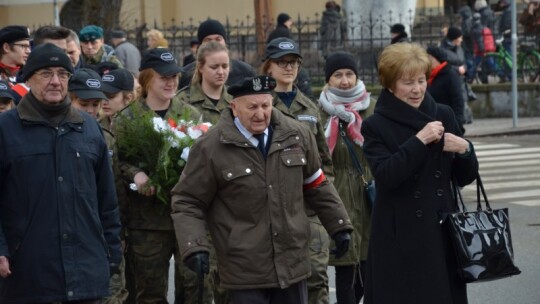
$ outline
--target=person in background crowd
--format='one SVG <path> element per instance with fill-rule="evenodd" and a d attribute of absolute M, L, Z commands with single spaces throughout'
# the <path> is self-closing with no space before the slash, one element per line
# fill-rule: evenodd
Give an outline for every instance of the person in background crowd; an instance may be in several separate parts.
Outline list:
<path fill-rule="evenodd" d="M 349 251 L 341 258 L 337 259 L 330 257 L 329 265 L 335 266 L 335 275 L 337 303 L 344 304 L 359 304 L 364 294 L 365 268 L 367 256 L 370 228 L 370 213 L 371 207 L 367 201 L 364 191 L 364 181 L 372 181 L 372 175 L 362 150 L 363 140 L 361 133 L 362 121 L 373 113 L 375 103 L 370 97 L 363 82 L 358 79 L 358 68 L 354 58 L 350 53 L 336 52 L 328 57 L 325 64 L 325 77 L 326 83 L 320 95 L 319 105 L 328 117 L 326 128 L 326 138 L 332 158 L 335 177 L 333 182 L 339 195 L 343 202 L 354 228 L 351 237 Z"/>
<path fill-rule="evenodd" d="M 441 48 L 437 47 L 428 47 L 427 52 L 431 61 L 431 72 L 427 89 L 430 94 L 437 103 L 444 104 L 448 106 L 454 111 L 454 115 L 460 128 L 459 136 L 465 133 L 464 123 L 465 124 L 464 112 L 465 102 L 464 96 L 462 90 L 463 81 L 457 71 L 448 61 L 448 52 Z"/>
<path fill-rule="evenodd" d="M 162 204 L 155 195 L 156 189 L 148 184 L 149 180 L 148 173 L 141 170 L 138 165 L 126 162 L 126 156 L 120 149 L 118 152 L 119 166 L 126 184 L 135 183 L 137 191 L 128 191 L 126 201 L 125 227 L 128 237 L 126 241 L 127 255 L 136 283 L 136 302 L 141 304 L 150 303 L 167 303 L 169 261 L 173 255 L 176 265 L 175 272 L 175 290 L 181 289 L 178 264 L 182 261 L 180 256 L 171 218 L 171 205 Z M 141 86 L 139 96 L 116 116 L 113 122 L 113 132 L 117 141 L 127 135 L 122 132 L 134 119 L 134 107 L 140 107 L 143 111 L 152 113 L 155 117 L 168 118 L 175 118 L 183 114 L 184 110 L 189 111 L 189 118 L 197 122 L 201 115 L 197 109 L 179 100 L 176 94 L 180 69 L 170 51 L 164 48 L 157 48 L 146 51 L 143 55 L 140 68 L 139 81 Z"/>
<path fill-rule="evenodd" d="M 194 144 L 182 176 L 172 191 L 173 219 L 183 259 L 188 267 L 198 273 L 208 273 L 209 245 L 206 235 L 208 226 L 216 248 L 221 285 L 230 291 L 231 303 L 240 304 L 264 303 L 273 304 L 307 304 L 306 280 L 310 272 L 308 257 L 309 237 L 309 221 L 304 211 L 304 203 L 308 204 L 320 217 L 329 234 L 337 241 L 336 257 L 346 253 L 352 227 L 344 207 L 333 185 L 324 177 L 314 135 L 297 122 L 272 107 L 272 91 L 276 82 L 269 76 L 249 77 L 227 90 L 234 98 L 229 109 L 224 110 L 217 125 L 209 130 L 207 134 Z"/>
<path fill-rule="evenodd" d="M 208 19 L 200 24 L 197 31 L 197 37 L 200 44 L 201 45 L 207 42 L 214 41 L 218 42 L 226 46 L 227 36 L 225 29 L 219 21 L 212 19 Z M 237 59 L 231 59 L 231 65 L 228 79 L 226 83 L 228 85 L 233 84 L 240 81 L 246 77 L 250 77 L 255 76 L 255 72 L 252 66 L 244 62 Z M 192 76 L 195 69 L 195 62 L 194 62 L 182 68 L 182 76 L 180 80 L 179 89 L 183 88 L 189 85 L 192 79 Z"/>
<path fill-rule="evenodd" d="M 457 71 L 461 84 L 461 91 L 463 103 L 463 114 L 456 113 L 456 117 L 464 119 L 463 124 L 472 123 L 472 112 L 468 105 L 467 101 L 473 101 L 474 99 L 469 100 L 469 96 L 474 96 L 472 89 L 466 80 L 467 69 L 465 52 L 462 47 L 463 37 L 462 31 L 458 28 L 454 27 L 450 27 L 447 32 L 445 39 L 441 43 L 441 49 L 445 51 L 445 61 Z"/>
<path fill-rule="evenodd" d="M 31 52 L 30 37 L 27 27 L 15 25 L 11 25 L 0 29 L 0 80 L 6 80 L 12 83 L 17 83 L 16 77 L 18 72 L 26 62 L 28 57 Z"/>
<path fill-rule="evenodd" d="M 538 35 L 540 32 L 540 0 L 530 0 L 527 6 L 521 14 L 519 18 L 519 22 L 524 28 L 526 34 L 533 34 Z"/>
<path fill-rule="evenodd" d="M 497 3 L 497 9 L 502 11 L 499 21 L 498 26 L 498 34 L 503 35 L 504 39 L 502 44 L 506 51 L 511 54 L 511 41 L 512 15 L 511 0 L 499 0 Z"/>
<path fill-rule="evenodd" d="M 464 5 L 458 11 L 460 15 L 461 19 L 461 29 L 463 36 L 462 44 L 461 45 L 464 53 L 466 65 L 466 78 L 467 82 L 471 82 L 474 78 L 474 68 L 473 41 L 472 36 L 473 16 L 473 11 L 469 5 Z"/>
<path fill-rule="evenodd" d="M 199 46 L 199 41 L 194 39 L 190 41 L 190 53 L 183 58 L 183 62 L 182 66 L 185 66 L 191 63 L 196 61 L 196 57 Z"/>
<path fill-rule="evenodd" d="M 321 43 L 322 56 L 325 58 L 335 49 L 343 46 L 347 31 L 345 21 L 342 16 L 340 12 L 340 7 L 335 1 L 331 0 L 326 2 L 325 6 L 325 10 L 322 14 L 320 27 Z"/>
<path fill-rule="evenodd" d="M 85 67 L 84 62 L 81 58 L 81 54 L 80 41 L 78 35 L 75 31 L 71 30 L 70 29 L 70 34 L 67 39 L 67 49 L 66 51 L 73 65 L 74 69 L 74 71 L 76 71 L 81 68 Z"/>
<path fill-rule="evenodd" d="M 121 227 L 113 178 L 106 145 L 98 122 L 85 113 L 72 109 L 67 92 L 68 83 L 73 67 L 65 51 L 52 44 L 47 43 L 34 48 L 22 71 L 23 80 L 29 83 L 30 92 L 24 96 L 16 109 L 0 115 L 0 212 L 1 216 L 0 239 L 0 303 L 75 303 L 98 304 L 108 294 L 109 276 L 116 272 L 121 259 L 120 231 Z"/>
<path fill-rule="evenodd" d="M 481 16 L 481 21 L 483 25 L 489 28 L 492 32 L 494 31 L 495 21 L 495 15 L 493 11 L 491 9 L 486 0 L 476 0 L 474 4 L 474 8 L 476 12 L 478 12 Z"/>
<path fill-rule="evenodd" d="M 114 49 L 110 46 L 104 43 L 104 35 L 103 30 L 101 27 L 94 25 L 89 25 L 84 27 L 83 27 L 79 33 L 79 38 L 81 45 L 82 57 L 86 65 L 96 65 L 103 62 L 110 62 L 115 64 L 119 67 L 123 67 L 123 66 L 119 59 L 116 57 Z"/>
<path fill-rule="evenodd" d="M 141 58 L 141 54 L 137 47 L 128 41 L 127 40 L 127 36 L 125 32 L 120 30 L 115 30 L 117 31 L 112 31 L 112 43 L 115 48 L 115 53 L 117 57 L 122 63 L 125 69 L 129 70 L 134 76 L 138 76 L 140 64 Z"/>
<path fill-rule="evenodd" d="M 134 98 L 134 76 L 127 70 L 122 68 L 118 68 L 102 76 L 102 90 L 107 98 L 103 100 L 100 114 L 98 120 L 104 132 L 103 132 L 112 161 L 116 187 L 120 211 L 120 216 L 122 224 L 122 231 L 121 236 L 124 252 L 126 248 L 126 230 L 127 198 L 126 191 L 129 191 L 123 181 L 119 165 L 115 136 L 112 129 L 113 116 L 127 106 Z M 111 277 L 110 288 L 110 296 L 105 300 L 104 304 L 118 304 L 125 303 L 131 293 L 135 294 L 136 290 L 134 286 L 133 277 L 129 271 L 126 275 L 126 270 L 129 265 L 124 255 L 118 272 Z"/>
<path fill-rule="evenodd" d="M 290 29 L 293 23 L 292 19 L 289 15 L 285 13 L 282 13 L 278 15 L 276 28 L 270 33 L 267 39 L 266 43 L 268 43 L 272 40 L 276 38 L 284 37 L 287 38 L 292 39 L 292 37 Z"/>
<path fill-rule="evenodd" d="M 178 98 L 184 102 L 193 106 L 199 110 L 202 115 L 203 121 L 216 125 L 220 117 L 222 111 L 229 108 L 232 97 L 227 93 L 225 84 L 229 75 L 230 67 L 229 51 L 225 45 L 215 41 L 211 41 L 201 45 L 197 53 L 196 66 L 191 83 L 188 87 L 186 87 L 178 94 Z M 212 290 L 215 304 L 228 304 L 230 300 L 228 293 L 223 289 L 219 287 L 219 276 L 216 266 L 215 253 L 212 246 L 210 258 L 211 262 L 210 275 L 205 277 L 205 303 L 212 304 Z M 196 301 L 197 290 L 195 273 L 187 268 L 183 267 L 184 287 L 182 291 L 176 293 L 176 297 L 181 299 L 180 303 L 187 303 L 198 304 Z"/>
<path fill-rule="evenodd" d="M 165 38 L 162 32 L 156 29 L 153 29 L 148 31 L 146 35 L 147 39 L 147 44 L 149 49 L 158 48 L 168 48 L 168 42 Z"/>
<path fill-rule="evenodd" d="M 86 68 L 82 68 L 73 74 L 69 81 L 68 90 L 73 107 L 87 113 L 91 116 L 96 119 L 98 118 L 98 113 L 100 112 L 103 100 L 107 99 L 105 95 L 102 91 L 101 78 L 98 73 L 91 69 Z"/>
<path fill-rule="evenodd" d="M 315 136 L 319 154 L 322 160 L 323 169 L 326 176 L 333 177 L 333 171 L 331 157 L 328 150 L 319 111 L 316 105 L 308 98 L 294 85 L 302 60 L 298 46 L 293 40 L 286 38 L 278 38 L 271 41 L 266 47 L 261 73 L 271 76 L 276 80 L 276 86 L 273 93 L 273 107 L 286 115 L 299 121 L 310 129 Z M 309 303 L 324 303 L 328 301 L 328 281 L 327 268 L 329 256 L 329 239 L 319 219 L 314 211 L 308 208 L 306 211 L 309 218 L 311 231 L 310 250 L 310 259 L 312 276 L 308 279 Z"/>
<path fill-rule="evenodd" d="M 410 40 L 403 24 L 397 23 L 393 25 L 390 27 L 391 44 L 402 42 L 410 42 Z"/>
<path fill-rule="evenodd" d="M 481 21 L 481 15 L 478 13 L 473 13 L 473 26 L 472 30 L 473 42 L 474 57 L 475 73 L 477 68 L 481 63 L 485 53 L 492 52 L 496 52 L 496 48 L 495 39 L 491 31 L 488 27 L 483 25 Z M 492 70 L 499 70 L 499 77 L 501 78 L 501 82 L 504 82 L 506 78 L 502 69 L 496 69 L 496 63 L 491 56 L 489 57 L 486 63 L 486 66 L 481 68 L 485 69 L 486 67 Z M 483 73 L 479 76 L 482 83 L 488 83 L 487 74 Z"/>
<path fill-rule="evenodd" d="M 366 267 L 365 304 L 393 304 L 397 303 L 418 304 L 467 304 L 466 284 L 458 278 L 457 265 L 447 229 L 439 224 L 441 213 L 455 212 L 456 207 L 452 195 L 451 180 L 455 181 L 460 188 L 474 181 L 478 173 L 478 163 L 472 143 L 462 138 L 452 110 L 447 106 L 436 103 L 426 90 L 431 67 L 431 62 L 425 50 L 420 45 L 413 43 L 399 43 L 386 47 L 380 55 L 378 67 L 379 80 L 383 88 L 375 106 L 374 114 L 363 121 L 361 133 L 364 138 L 363 150 L 377 184 L 377 195 L 372 213 L 370 243 Z"/>
<path fill-rule="evenodd" d="M 34 32 L 33 37 L 33 43 L 34 47 L 46 43 L 51 43 L 57 46 L 65 51 L 67 50 L 67 40 L 70 34 L 70 29 L 60 26 L 45 25 L 40 27 Z"/>
<path fill-rule="evenodd" d="M 16 100 L 14 95 L 15 93 L 11 90 L 9 81 L 4 80 L 0 80 L 0 113 L 6 112 L 7 111 L 15 107 L 16 106 L 15 101 Z"/>

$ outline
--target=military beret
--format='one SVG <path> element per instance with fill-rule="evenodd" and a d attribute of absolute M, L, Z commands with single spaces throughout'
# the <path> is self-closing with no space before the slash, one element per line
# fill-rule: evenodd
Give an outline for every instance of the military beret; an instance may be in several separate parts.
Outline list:
<path fill-rule="evenodd" d="M 27 27 L 15 25 L 10 25 L 0 29 L 0 44 L 5 43 L 10 43 L 22 40 L 27 40 L 30 38 Z"/>
<path fill-rule="evenodd" d="M 104 34 L 103 35 L 103 30 L 101 27 L 94 25 L 89 25 L 82 28 L 79 34 L 79 38 L 81 42 L 84 42 L 93 41 L 97 39 L 103 38 Z"/>
<path fill-rule="evenodd" d="M 264 75 L 253 77 L 244 78 L 246 79 L 237 83 L 233 85 L 228 88 L 228 93 L 235 98 L 247 95 L 264 94 L 271 94 L 276 85 L 276 81 L 272 77 Z"/>

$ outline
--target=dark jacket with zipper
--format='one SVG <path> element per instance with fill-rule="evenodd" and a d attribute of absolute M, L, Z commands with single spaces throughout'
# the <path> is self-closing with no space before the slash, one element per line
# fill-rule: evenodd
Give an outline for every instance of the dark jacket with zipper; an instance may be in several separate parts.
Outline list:
<path fill-rule="evenodd" d="M 438 74 L 437 74 L 428 88 L 428 91 L 437 103 L 444 104 L 448 106 L 452 109 L 462 132 L 464 131 L 463 126 L 465 122 L 464 110 L 465 104 L 462 88 L 463 82 L 456 70 L 448 63 L 446 66 L 442 68 Z"/>
<path fill-rule="evenodd" d="M 440 223 L 442 214 L 457 210 L 452 195 L 451 181 L 454 177 L 460 187 L 471 183 L 478 175 L 478 163 L 474 150 L 463 156 L 456 153 L 444 152 L 444 137 L 437 143 L 425 145 L 415 136 L 428 123 L 434 121 L 442 121 L 446 132 L 459 136 L 460 132 L 451 109 L 447 106 L 438 104 L 426 93 L 423 102 L 417 110 L 397 98 L 385 88 L 377 101 L 374 114 L 363 122 L 362 131 L 365 140 L 364 151 L 377 185 L 377 194 L 372 216 L 371 234 L 366 271 L 365 304 L 466 304 L 467 300 L 465 283 L 458 279 L 455 260 L 448 232 Z"/>
<path fill-rule="evenodd" d="M 33 96 L 30 92 L 22 100 L 18 107 L 0 115 L 0 256 L 8 256 L 12 274 L 6 278 L 0 279 L 0 303 L 40 303 L 102 298 L 108 294 L 110 263 L 119 264 L 121 258 L 120 237 L 120 222 L 115 188 L 107 148 L 98 122 L 93 118 L 70 107 L 63 121 L 56 127 L 52 127 L 29 100 Z"/>

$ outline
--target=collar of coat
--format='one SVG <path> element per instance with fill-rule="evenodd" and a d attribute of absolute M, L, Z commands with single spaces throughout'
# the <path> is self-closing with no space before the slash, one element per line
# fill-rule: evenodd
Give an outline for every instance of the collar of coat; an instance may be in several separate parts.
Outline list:
<path fill-rule="evenodd" d="M 242 133 L 238 130 L 234 123 L 234 116 L 231 108 L 222 111 L 218 125 L 221 126 L 217 128 L 220 133 L 220 141 L 223 143 L 231 143 L 243 147 L 247 146 L 252 148 L 252 146 Z M 286 138 L 296 134 L 298 134 L 297 127 L 293 126 L 295 120 L 286 116 L 278 110 L 274 108 L 272 111 L 270 124 L 273 127 L 272 142 L 282 141 Z"/>
<path fill-rule="evenodd" d="M 426 91 L 424 98 L 419 108 L 417 109 L 407 104 L 393 95 L 388 89 L 384 89 L 381 93 L 376 104 L 374 112 L 400 124 L 407 126 L 417 131 L 419 131 L 424 128 L 426 124 L 436 120 L 437 114 L 437 107 L 436 103 L 429 93 Z"/>
<path fill-rule="evenodd" d="M 227 93 L 226 88 L 224 86 L 222 93 L 218 102 L 215 106 L 210 100 L 204 93 L 200 84 L 196 82 L 195 84 L 191 84 L 188 90 L 187 94 L 189 97 L 189 103 L 193 105 L 193 104 L 202 103 L 202 107 L 211 110 L 216 110 L 220 112 L 228 107 L 232 99 L 231 95 Z"/>
<path fill-rule="evenodd" d="M 34 96 L 31 91 L 23 97 L 17 108 L 18 113 L 21 120 L 32 122 L 36 122 L 49 123 L 32 104 L 30 99 L 36 100 L 34 101 L 39 102 Z M 66 116 L 63 121 L 65 123 L 83 123 L 85 119 L 80 112 L 75 109 L 70 105 L 67 112 Z M 63 102 L 70 97 L 66 96 Z M 72 102 L 68 100 L 68 102 Z"/>

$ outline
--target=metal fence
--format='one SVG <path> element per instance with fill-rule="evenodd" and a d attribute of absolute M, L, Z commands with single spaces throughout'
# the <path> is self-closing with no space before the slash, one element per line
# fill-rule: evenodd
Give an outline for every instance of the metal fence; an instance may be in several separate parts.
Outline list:
<path fill-rule="evenodd" d="M 391 11 L 385 16 L 376 16 L 370 15 L 357 18 L 351 14 L 343 17 L 346 28 L 346 33 L 341 40 L 330 46 L 330 52 L 340 50 L 348 51 L 354 54 L 358 61 L 360 78 L 367 84 L 377 84 L 376 59 L 381 49 L 390 43 L 389 31 L 392 24 L 401 23 L 409 27 L 412 31 L 411 40 L 425 46 L 438 44 L 443 37 L 440 29 L 451 26 L 460 27 L 461 21 L 458 15 L 453 14 L 443 15 L 437 14 L 438 10 L 428 10 L 414 16 L 412 11 L 397 14 Z M 324 81 L 324 58 L 322 49 L 328 41 L 322 39 L 320 34 L 321 17 L 318 13 L 311 17 L 296 17 L 291 30 L 293 39 L 297 41 L 303 58 L 302 69 L 308 69 L 313 85 L 321 85 Z M 173 20 L 168 23 L 136 26 L 136 19 L 133 26 L 126 26 L 126 31 L 130 40 L 143 50 L 147 47 L 145 35 L 149 29 L 157 29 L 163 32 L 172 52 L 180 59 L 190 53 L 190 41 L 196 39 L 198 23 L 191 19 L 186 22 Z M 227 42 L 232 58 L 240 59 L 257 68 L 261 65 L 261 55 L 257 53 L 261 45 L 266 41 L 258 41 L 256 37 L 256 24 L 254 18 L 248 16 L 243 20 L 222 20 L 227 32 Z M 520 28 L 518 35 L 520 43 L 526 42 L 535 43 L 536 38 L 524 35 Z M 274 28 L 273 21 L 260 25 L 267 34 Z M 349 23 L 348 20 L 357 20 Z M 495 29 L 494 34 L 499 35 Z"/>

